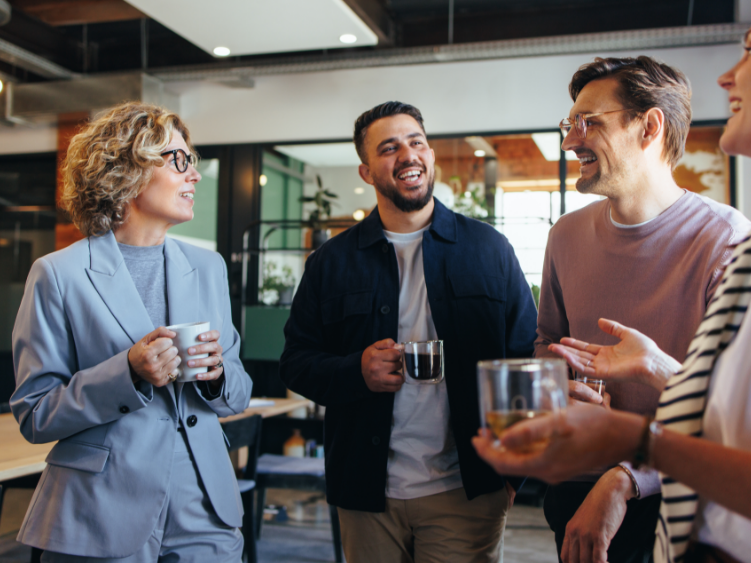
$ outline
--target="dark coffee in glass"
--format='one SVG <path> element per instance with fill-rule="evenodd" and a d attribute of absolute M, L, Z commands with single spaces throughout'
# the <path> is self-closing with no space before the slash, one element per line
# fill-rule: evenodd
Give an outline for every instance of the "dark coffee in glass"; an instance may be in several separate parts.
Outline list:
<path fill-rule="evenodd" d="M 443 359 L 443 341 L 408 342 L 402 343 L 402 354 L 403 374 L 407 383 L 418 384 L 436 384 L 441 382 L 444 376 Z"/>

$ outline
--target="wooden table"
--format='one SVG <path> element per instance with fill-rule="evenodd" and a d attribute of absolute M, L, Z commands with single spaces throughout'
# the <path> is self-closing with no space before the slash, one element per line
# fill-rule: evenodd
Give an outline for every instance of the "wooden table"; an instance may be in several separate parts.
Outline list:
<path fill-rule="evenodd" d="M 11 413 L 0 414 L 0 482 L 42 472 L 46 466 L 45 459 L 55 443 L 37 444 L 31 444 L 22 436 L 17 422 Z M 312 401 L 295 399 L 273 398 L 274 405 L 246 409 L 243 413 L 222 419 L 222 422 L 234 420 L 259 414 L 266 418 L 290 412 L 296 409 L 312 405 Z"/>
<path fill-rule="evenodd" d="M 267 418 L 291 412 L 298 409 L 312 407 L 314 403 L 307 399 L 270 398 L 267 399 L 274 402 L 274 406 L 251 407 L 239 414 L 218 419 L 223 423 L 260 414 L 263 418 Z"/>
<path fill-rule="evenodd" d="M 30 444 L 22 435 L 17 422 L 11 413 L 0 414 L 0 482 L 42 472 L 46 465 L 45 460 L 49 452 L 55 444 L 55 442 L 43 444 Z"/>

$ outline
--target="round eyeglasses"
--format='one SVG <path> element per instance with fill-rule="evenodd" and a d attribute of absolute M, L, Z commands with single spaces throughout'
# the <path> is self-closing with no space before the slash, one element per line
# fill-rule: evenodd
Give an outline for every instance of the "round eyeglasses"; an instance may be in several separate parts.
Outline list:
<path fill-rule="evenodd" d="M 582 139 L 586 139 L 588 125 L 587 124 L 588 119 L 599 116 L 624 111 L 629 111 L 625 108 L 621 109 L 604 112 L 583 114 L 579 113 L 574 116 L 574 122 L 572 123 L 570 119 L 565 118 L 560 122 L 559 126 L 564 136 L 567 136 L 573 126 L 578 136 Z"/>
<path fill-rule="evenodd" d="M 161 153 L 161 156 L 172 155 L 170 161 L 174 163 L 176 168 L 179 173 L 183 173 L 187 171 L 189 163 L 195 168 L 198 160 L 195 155 L 186 153 L 184 150 L 178 148 Z"/>

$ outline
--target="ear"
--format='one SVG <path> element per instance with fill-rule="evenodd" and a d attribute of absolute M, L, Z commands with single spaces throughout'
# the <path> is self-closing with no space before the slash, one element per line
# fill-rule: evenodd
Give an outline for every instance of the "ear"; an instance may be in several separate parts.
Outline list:
<path fill-rule="evenodd" d="M 642 119 L 643 126 L 642 143 L 643 148 L 646 149 L 654 142 L 663 137 L 663 135 L 665 124 L 665 117 L 663 111 L 658 108 L 650 108 L 645 114 Z"/>
<path fill-rule="evenodd" d="M 359 174 L 363 181 L 370 185 L 374 185 L 374 181 L 371 175 L 369 166 L 365 163 L 359 165 L 358 170 Z"/>

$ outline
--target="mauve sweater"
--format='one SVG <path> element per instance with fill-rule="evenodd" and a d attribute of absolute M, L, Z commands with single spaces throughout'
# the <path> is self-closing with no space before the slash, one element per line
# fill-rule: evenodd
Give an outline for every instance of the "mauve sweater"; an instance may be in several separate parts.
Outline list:
<path fill-rule="evenodd" d="M 549 234 L 543 270 L 535 351 L 537 357 L 554 356 L 546 347 L 567 336 L 602 345 L 616 344 L 619 340 L 602 332 L 597 325 L 598 318 L 611 319 L 641 332 L 653 339 L 662 350 L 682 362 L 735 246 L 751 229 L 751 222 L 735 209 L 691 192 L 686 192 L 679 200 L 657 217 L 641 226 L 626 228 L 616 227 L 610 219 L 610 201 L 605 199 L 561 217 Z M 613 408 L 641 414 L 655 414 L 660 392 L 637 382 L 607 382 L 607 392 L 611 395 Z M 632 471 L 637 481 L 642 498 L 660 491 L 657 471 Z M 598 476 L 593 474 L 577 480 L 597 481 Z"/>

